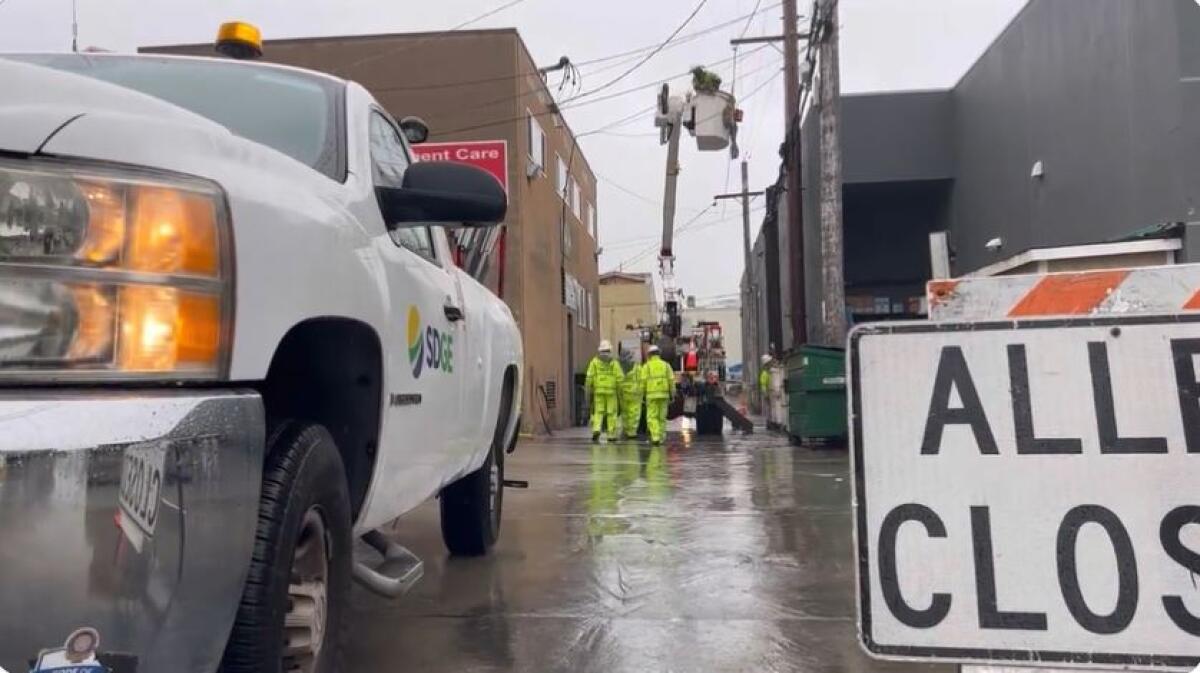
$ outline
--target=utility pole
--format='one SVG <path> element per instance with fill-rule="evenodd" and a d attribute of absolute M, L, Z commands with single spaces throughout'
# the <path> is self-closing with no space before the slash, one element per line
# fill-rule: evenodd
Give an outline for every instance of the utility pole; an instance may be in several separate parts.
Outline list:
<path fill-rule="evenodd" d="M 737 193 L 715 195 L 714 200 L 736 198 L 741 200 L 743 227 L 744 266 L 748 289 L 751 300 L 749 308 L 743 306 L 743 314 L 755 330 L 759 329 L 757 310 L 751 264 L 752 255 L 750 237 L 750 199 L 754 196 L 763 195 L 763 191 L 749 192 L 748 163 L 744 158 L 741 162 L 741 175 L 742 189 Z M 756 382 L 760 366 L 759 361 L 761 354 L 757 353 L 757 338 L 755 344 L 748 349 L 749 344 L 743 344 L 743 385 L 747 386 L 747 382 Z M 759 393 L 756 384 L 748 388 L 752 399 L 756 399 Z M 744 357 L 747 350 L 754 354 L 752 358 Z M 754 377 L 747 376 L 752 370 Z"/>
<path fill-rule="evenodd" d="M 784 112 L 785 134 L 783 154 L 785 177 L 786 221 L 778 223 L 788 232 L 789 250 L 781 252 L 787 261 L 791 307 L 791 326 L 794 345 L 808 343 L 806 308 L 802 185 L 802 157 L 799 118 L 800 93 L 798 40 L 811 39 L 809 33 L 798 33 L 797 0 L 783 0 L 783 34 L 778 36 L 751 37 L 731 40 L 732 45 L 780 41 L 784 42 Z"/>
<path fill-rule="evenodd" d="M 840 107 L 840 78 L 837 15 L 837 0 L 821 0 L 819 20 L 819 114 L 821 165 L 821 187 L 820 191 L 822 279 L 824 294 L 822 305 L 822 321 L 825 344 L 840 347 L 846 338 L 847 326 L 845 311 L 842 182 L 839 111 Z"/>
<path fill-rule="evenodd" d="M 793 341 L 797 346 L 808 342 L 807 326 L 802 183 L 802 152 L 801 148 L 799 58 L 797 40 L 797 29 L 798 17 L 796 0 L 784 0 L 784 35 L 785 137 L 784 146 L 787 216 L 786 225 L 791 249 L 787 252 L 790 286 Z"/>
<path fill-rule="evenodd" d="M 77 0 L 72 0 L 72 52 L 78 52 L 78 46 L 77 42 L 78 30 L 77 7 Z"/>

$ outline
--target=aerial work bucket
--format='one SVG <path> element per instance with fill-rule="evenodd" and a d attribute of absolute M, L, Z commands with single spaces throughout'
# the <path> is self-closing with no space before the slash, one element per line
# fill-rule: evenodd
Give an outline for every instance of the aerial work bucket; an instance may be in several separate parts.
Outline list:
<path fill-rule="evenodd" d="M 693 115 L 692 120 L 694 124 L 693 131 L 699 150 L 704 151 L 722 150 L 729 146 L 733 131 L 736 127 L 735 118 L 735 98 L 726 92 L 698 92 L 694 94 L 691 102 Z"/>

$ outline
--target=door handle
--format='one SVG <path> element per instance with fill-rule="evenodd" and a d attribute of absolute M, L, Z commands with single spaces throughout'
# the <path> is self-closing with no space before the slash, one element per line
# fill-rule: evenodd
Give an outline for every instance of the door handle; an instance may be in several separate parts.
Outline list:
<path fill-rule="evenodd" d="M 456 322 L 461 320 L 465 317 L 462 309 L 451 304 L 446 304 L 443 308 L 445 317 L 452 322 Z"/>

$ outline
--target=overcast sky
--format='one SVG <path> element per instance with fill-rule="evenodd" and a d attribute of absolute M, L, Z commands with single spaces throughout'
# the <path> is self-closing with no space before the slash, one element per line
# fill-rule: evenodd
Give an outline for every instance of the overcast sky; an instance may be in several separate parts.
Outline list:
<path fill-rule="evenodd" d="M 439 0 L 435 2 L 359 0 L 78 0 L 79 44 L 129 52 L 143 45 L 209 41 L 221 21 L 240 19 L 258 24 L 266 39 L 304 36 L 444 30 L 505 4 L 507 0 Z M 952 86 L 1023 5 L 1025 0 L 841 0 L 843 92 L 943 88 Z M 581 148 L 599 178 L 601 269 L 655 270 L 666 149 L 659 146 L 650 113 L 603 133 L 581 139 Z M 517 27 L 537 61 L 549 65 L 564 55 L 581 62 L 661 42 L 686 18 L 700 0 L 525 0 L 470 27 Z M 675 243 L 677 284 L 702 302 L 735 294 L 742 269 L 740 209 L 733 200 L 711 208 L 713 194 L 738 189 L 738 169 L 725 152 L 699 153 L 686 137 L 681 155 L 677 228 L 698 217 Z M 781 33 L 779 0 L 708 0 L 680 35 L 721 24 L 761 7 L 753 18 L 666 49 L 605 93 L 655 82 L 696 65 L 731 59 L 731 37 Z M 761 189 L 777 176 L 783 120 L 780 53 L 774 47 L 740 49 L 735 90 L 746 115 L 740 132 L 743 154 L 749 158 L 751 189 Z M 71 48 L 71 0 L 0 0 L 0 51 L 62 51 Z M 571 125 L 579 133 L 602 127 L 653 104 L 656 89 L 651 88 L 565 113 Z M 583 90 L 604 84 L 630 66 L 617 60 L 581 68 Z M 731 62 L 717 66 L 727 89 L 734 80 Z M 671 80 L 673 91 L 683 91 L 687 77 Z M 761 212 L 754 212 L 752 237 L 761 221 Z M 810 0 L 800 0 L 801 14 L 809 13 Z"/>

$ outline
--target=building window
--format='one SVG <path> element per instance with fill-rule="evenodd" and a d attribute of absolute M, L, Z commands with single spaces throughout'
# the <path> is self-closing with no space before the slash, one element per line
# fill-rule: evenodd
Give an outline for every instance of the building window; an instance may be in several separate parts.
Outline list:
<path fill-rule="evenodd" d="M 529 143 L 529 159 L 540 171 L 544 172 L 545 168 L 545 134 L 540 124 L 532 112 L 527 109 L 527 115 Z"/>
<path fill-rule="evenodd" d="M 576 219 L 582 221 L 581 215 L 580 190 L 578 182 L 571 178 L 570 201 L 571 207 Z"/>
<path fill-rule="evenodd" d="M 568 168 L 562 157 L 556 154 L 557 163 L 556 182 L 556 188 L 558 193 L 564 200 L 569 198 L 569 194 L 568 190 L 569 180 Z"/>
<path fill-rule="evenodd" d="M 569 255 L 572 249 L 573 240 L 572 239 L 572 225 L 569 219 L 565 217 L 560 218 L 561 224 L 561 231 L 563 254 L 565 255 Z"/>

